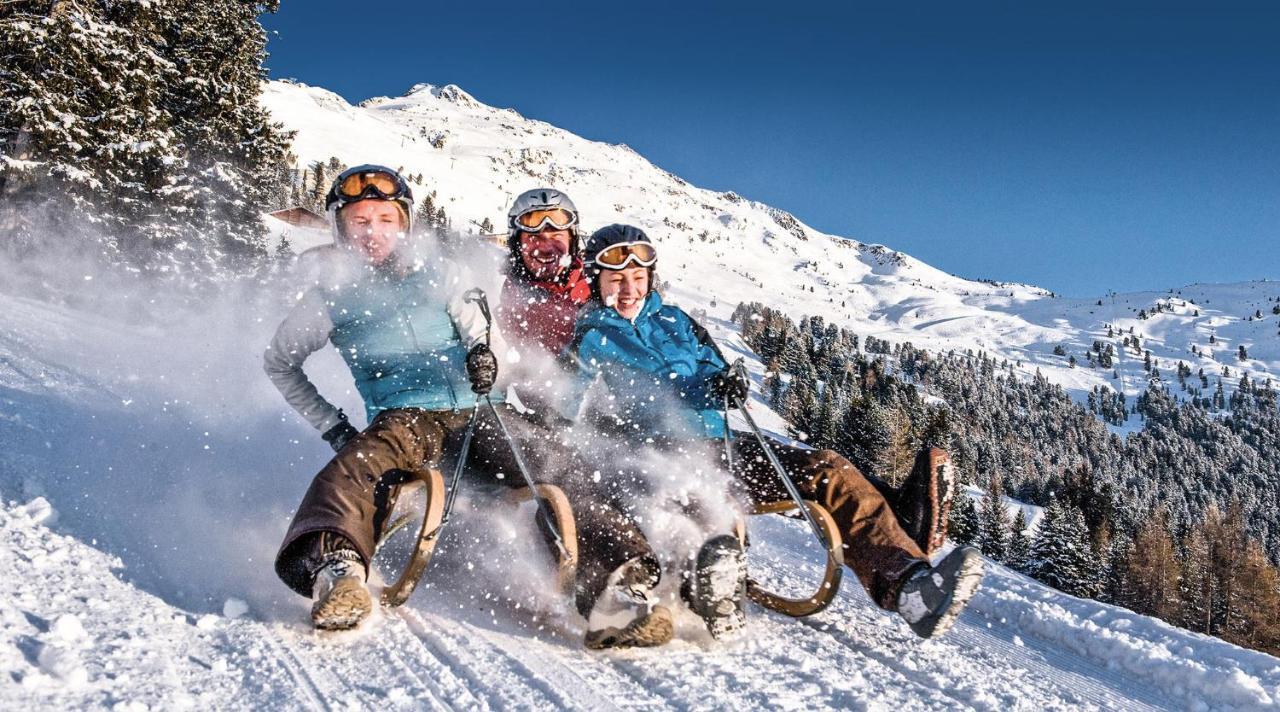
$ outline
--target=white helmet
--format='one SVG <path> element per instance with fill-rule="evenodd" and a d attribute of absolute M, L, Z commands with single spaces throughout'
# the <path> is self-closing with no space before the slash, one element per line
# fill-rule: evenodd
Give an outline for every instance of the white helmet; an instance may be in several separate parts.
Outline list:
<path fill-rule="evenodd" d="M 569 230 L 571 234 L 571 253 L 576 254 L 578 250 L 578 211 L 575 204 L 566 194 L 551 188 L 538 188 L 522 193 L 516 198 L 508 212 L 508 226 L 510 242 L 515 245 L 512 249 L 518 249 L 518 232 L 523 231 L 535 232 L 549 225 L 556 228 Z M 568 212 L 568 219 L 561 222 L 547 216 L 536 226 L 521 225 L 517 220 L 521 217 L 537 211 L 554 211 L 558 209 Z"/>

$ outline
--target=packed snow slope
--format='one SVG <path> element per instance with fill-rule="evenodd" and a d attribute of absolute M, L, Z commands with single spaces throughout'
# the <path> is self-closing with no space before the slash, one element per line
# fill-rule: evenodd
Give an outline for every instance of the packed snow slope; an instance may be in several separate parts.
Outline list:
<path fill-rule="evenodd" d="M 545 185 L 565 190 L 578 204 L 586 230 L 621 221 L 641 226 L 660 247 L 659 273 L 686 303 L 698 303 L 715 316 L 727 316 L 739 302 L 760 301 L 793 316 L 818 315 L 862 334 L 934 350 L 985 351 L 1018 364 L 1028 376 L 1037 369 L 1081 399 L 1097 384 L 1124 391 L 1130 400 L 1146 388 L 1145 351 L 1150 350 L 1168 382 L 1178 360 L 1214 379 L 1230 368 L 1224 384 L 1230 393 L 1242 372 L 1263 380 L 1280 372 L 1280 282 L 1258 281 L 1224 285 L 1190 285 L 1161 292 L 1111 294 L 1073 300 L 1027 285 L 976 281 L 953 276 L 887 247 L 821 233 L 786 212 L 730 193 L 700 189 L 649 162 L 626 146 L 589 141 L 552 125 L 484 104 L 456 86 L 417 85 L 402 97 L 370 99 L 355 107 L 325 89 L 280 81 L 266 83 L 263 101 L 275 119 L 296 133 L 293 150 L 302 166 L 336 157 L 347 164 L 383 163 L 423 177 L 418 196 L 433 193 L 458 230 L 477 232 L 485 218 L 502 231 L 511 198 L 526 189 Z M 1114 345 L 1115 363 L 1112 369 L 1088 368 L 1087 353 L 1096 341 Z M 1123 346 L 1130 329 L 1141 338 L 1141 350 Z M 1100 254 L 1098 269 L 1122 270 Z M 318 239 L 294 233 L 296 244 Z M 1238 360 L 1239 346 L 1245 346 L 1248 360 Z"/>
<path fill-rule="evenodd" d="M 9 709 L 696 709 L 1272 709 L 1280 707 L 1280 660 L 1112 607 L 1072 598 L 996 567 L 954 630 L 938 641 L 918 641 L 897 617 L 876 610 L 850 576 L 832 608 L 807 620 L 792 620 L 751 606 L 748 633 L 737 642 L 714 644 L 687 611 L 679 620 L 679 639 L 665 649 L 596 654 L 581 649 L 582 620 L 544 590 L 550 568 L 532 544 L 531 512 L 511 509 L 480 492 L 466 492 L 423 585 L 405 607 L 381 614 L 354 634 L 317 634 L 308 628 L 307 603 L 275 580 L 270 564 L 292 511 L 313 474 L 332 454 L 314 431 L 288 410 L 260 371 L 260 350 L 290 301 L 271 290 L 180 300 L 97 280 L 71 293 L 45 289 L 38 280 L 6 280 L 0 290 L 0 578 L 8 583 L 0 604 L 0 708 Z M 773 515 L 752 520 L 751 569 L 775 589 L 798 593 L 820 575 L 820 552 L 799 523 Z M 359 410 L 340 360 L 330 349 L 307 363 L 322 390 L 355 413 Z M 712 319 L 713 334 L 732 352 L 745 348 L 722 320 Z M 757 402 L 754 407 L 773 428 L 779 425 Z"/>
<path fill-rule="evenodd" d="M 480 492 L 466 491 L 422 586 L 405 608 L 385 612 L 352 634 L 318 635 L 307 626 L 307 601 L 287 591 L 270 570 L 275 550 L 306 485 L 331 454 L 317 434 L 286 406 L 261 372 L 260 353 L 298 288 L 290 282 L 179 296 L 109 279 L 70 262 L 44 275 L 0 263 L 0 572 L 9 585 L 0 601 L 0 708 L 509 709 L 869 708 L 880 709 L 1273 709 L 1280 706 L 1280 660 L 1094 602 L 1077 600 L 996 567 L 954 630 L 939 641 L 917 641 L 896 617 L 877 611 L 850 576 L 833 607 L 810 619 L 795 621 L 751 607 L 748 634 L 735 643 L 713 644 L 686 612 L 679 621 L 679 640 L 662 650 L 591 654 L 581 649 L 582 621 L 551 593 L 528 510 L 515 510 Z M 1273 283 L 1183 288 L 1187 304 L 1139 322 L 1135 310 L 1167 295 L 1120 295 L 1103 303 L 1057 299 L 1034 287 L 980 283 L 949 276 L 900 253 L 818 233 L 780 211 L 733 196 L 693 188 L 623 147 L 594 143 L 478 102 L 455 87 L 419 87 L 408 96 L 352 107 L 328 91 L 272 82 L 263 101 L 297 135 L 295 151 L 304 161 L 384 162 L 420 174 L 459 228 L 486 218 L 500 225 L 510 196 L 544 182 L 572 192 L 590 228 L 620 219 L 642 225 L 658 242 L 670 295 L 688 310 L 706 309 L 708 326 L 730 353 L 747 351 L 725 319 L 737 301 L 759 300 L 797 315 L 817 313 L 868 334 L 937 349 L 986 349 L 1036 367 L 1080 393 L 1110 375 L 1067 367 L 1051 350 L 1059 343 L 1078 356 L 1106 327 L 1134 325 L 1161 360 L 1215 334 L 1211 366 L 1225 365 L 1245 342 L 1256 374 L 1275 372 L 1274 318 L 1241 319 L 1267 307 Z M 777 590 L 798 593 L 818 577 L 820 554 L 801 525 L 778 516 L 752 520 L 752 572 Z M 340 358 L 329 349 L 307 362 L 320 390 L 353 414 L 361 409 Z M 494 255 L 477 246 L 477 260 L 492 280 Z M 754 403 L 766 428 L 781 430 L 780 420 Z M 1123 356 L 1120 372 L 1131 385 L 1139 371 Z M 749 361 L 758 386 L 764 368 Z"/>

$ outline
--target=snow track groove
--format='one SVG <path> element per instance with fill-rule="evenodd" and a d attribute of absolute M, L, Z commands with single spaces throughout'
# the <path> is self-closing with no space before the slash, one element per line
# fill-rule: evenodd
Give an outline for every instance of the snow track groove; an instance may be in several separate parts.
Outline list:
<path fill-rule="evenodd" d="M 326 700 L 330 697 L 317 683 L 314 677 L 293 649 L 280 638 L 267 638 L 268 643 L 277 653 L 277 657 L 285 671 L 294 682 L 297 689 L 306 700 L 310 709 L 328 712 L 333 709 Z"/>
<path fill-rule="evenodd" d="M 1052 644 L 1023 633 L 1019 634 L 996 621 L 991 621 L 979 613 L 971 611 L 966 613 L 948 635 L 948 640 L 975 650 L 981 650 L 992 657 L 1018 662 L 1032 679 L 1055 679 L 1068 694 L 1079 695 L 1082 704 L 1089 704 L 1098 709 L 1157 710 L 1179 707 L 1174 701 L 1107 668 L 1063 652 Z M 1011 641 L 1015 635 L 1021 640 L 1021 645 Z"/>
<path fill-rule="evenodd" d="M 434 616 L 430 622 L 419 612 L 410 608 L 401 608 L 399 616 L 423 645 L 469 683 L 468 687 L 473 693 L 482 691 L 487 699 L 480 701 L 483 709 L 527 709 L 531 707 L 564 706 L 563 694 L 536 677 L 515 657 L 486 641 L 477 640 L 475 636 L 464 637 L 455 622 L 451 624 Z M 538 699 L 530 701 L 528 693 L 533 693 Z"/>

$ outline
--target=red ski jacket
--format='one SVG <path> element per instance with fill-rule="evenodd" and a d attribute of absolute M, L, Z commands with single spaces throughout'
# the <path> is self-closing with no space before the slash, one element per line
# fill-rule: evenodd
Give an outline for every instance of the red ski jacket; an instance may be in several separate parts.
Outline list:
<path fill-rule="evenodd" d="M 558 356 L 573 338 L 575 322 L 579 307 L 590 299 L 590 284 L 584 272 L 584 265 L 580 259 L 574 258 L 565 281 L 555 282 L 522 280 L 509 275 L 503 286 L 498 312 L 499 326 L 509 345 L 532 347 L 536 344 L 553 356 Z"/>

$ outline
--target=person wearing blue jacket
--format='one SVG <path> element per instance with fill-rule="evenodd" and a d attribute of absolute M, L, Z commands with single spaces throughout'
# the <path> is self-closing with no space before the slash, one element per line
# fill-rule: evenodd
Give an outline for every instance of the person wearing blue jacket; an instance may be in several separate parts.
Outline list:
<path fill-rule="evenodd" d="M 264 369 L 288 402 L 321 433 L 337 454 L 313 479 L 285 536 L 275 563 L 276 572 L 291 589 L 313 599 L 312 622 L 319 629 L 352 628 L 371 612 L 372 601 L 365 582 L 382 522 L 377 500 L 388 495 L 387 473 L 414 471 L 441 461 L 447 450 L 451 456 L 480 396 L 494 389 L 502 343 L 498 333 L 489 334 L 484 314 L 462 296 L 470 285 L 456 265 L 409 236 L 413 209 L 411 189 L 397 172 L 381 166 L 363 165 L 339 174 L 328 194 L 326 204 L 336 243 L 308 256 L 319 263 L 319 282 L 305 293 L 278 328 L 264 356 Z M 364 404 L 369 426 L 360 433 L 343 412 L 321 396 L 302 368 L 307 357 L 330 343 L 342 355 Z M 482 414 L 478 422 L 471 460 L 481 469 L 514 471 L 509 450 Z"/>
<path fill-rule="evenodd" d="M 592 299 L 579 314 L 573 339 L 565 353 L 578 383 L 565 416 L 590 426 L 593 435 L 576 437 L 582 469 L 599 474 L 594 491 L 580 485 L 575 491 L 593 493 L 593 511 L 579 518 L 579 600 L 595 601 L 588 615 L 588 647 L 617 647 L 664 644 L 671 636 L 670 610 L 656 603 L 654 591 L 660 579 L 659 559 L 638 527 L 640 517 L 653 514 L 637 506 L 674 477 L 704 480 L 690 492 L 667 486 L 682 503 L 677 505 L 659 498 L 658 506 L 676 507 L 692 527 L 696 551 L 684 573 L 681 594 L 692 610 L 703 618 L 712 637 L 723 638 L 743 628 L 746 567 L 741 541 L 731 533 L 738 509 L 714 446 L 725 433 L 724 415 L 716 406 L 722 397 L 718 376 L 727 370 L 722 355 L 699 340 L 697 324 L 677 306 L 667 305 L 648 287 L 656 254 L 644 234 L 636 228 L 614 225 L 593 233 L 585 248 L 592 279 Z M 615 246 L 619 261 L 611 266 L 602 264 L 605 246 Z"/>
<path fill-rule="evenodd" d="M 593 273 L 593 300 L 580 316 L 569 353 L 583 381 L 601 381 L 609 395 L 589 402 L 603 404 L 590 415 L 615 437 L 626 442 L 716 451 L 726 433 L 725 402 L 745 402 L 750 384 L 730 368 L 707 332 L 681 309 L 665 303 L 653 288 L 657 251 L 643 230 L 627 225 L 610 225 L 592 234 L 585 247 L 585 261 Z M 907 534 L 881 492 L 851 464 L 834 453 L 790 448 L 776 452 L 802 496 L 825 506 L 842 532 L 845 548 L 844 557 L 874 601 L 884 609 L 898 612 L 921 638 L 941 634 L 952 624 L 978 586 L 982 573 L 981 557 L 973 547 L 959 547 L 933 567 L 921 547 Z M 725 566 L 724 561 L 744 561 L 740 544 L 721 538 L 700 553 L 685 591 L 691 607 L 713 626 L 718 619 L 741 627 L 745 566 Z M 735 439 L 732 477 L 749 501 L 761 503 L 787 498 L 786 490 L 769 467 L 757 444 L 741 437 Z M 653 609 L 637 596 L 633 625 L 641 626 Z M 616 635 L 626 636 L 627 626 L 621 626 Z M 722 454 L 718 466 L 727 466 Z"/>

